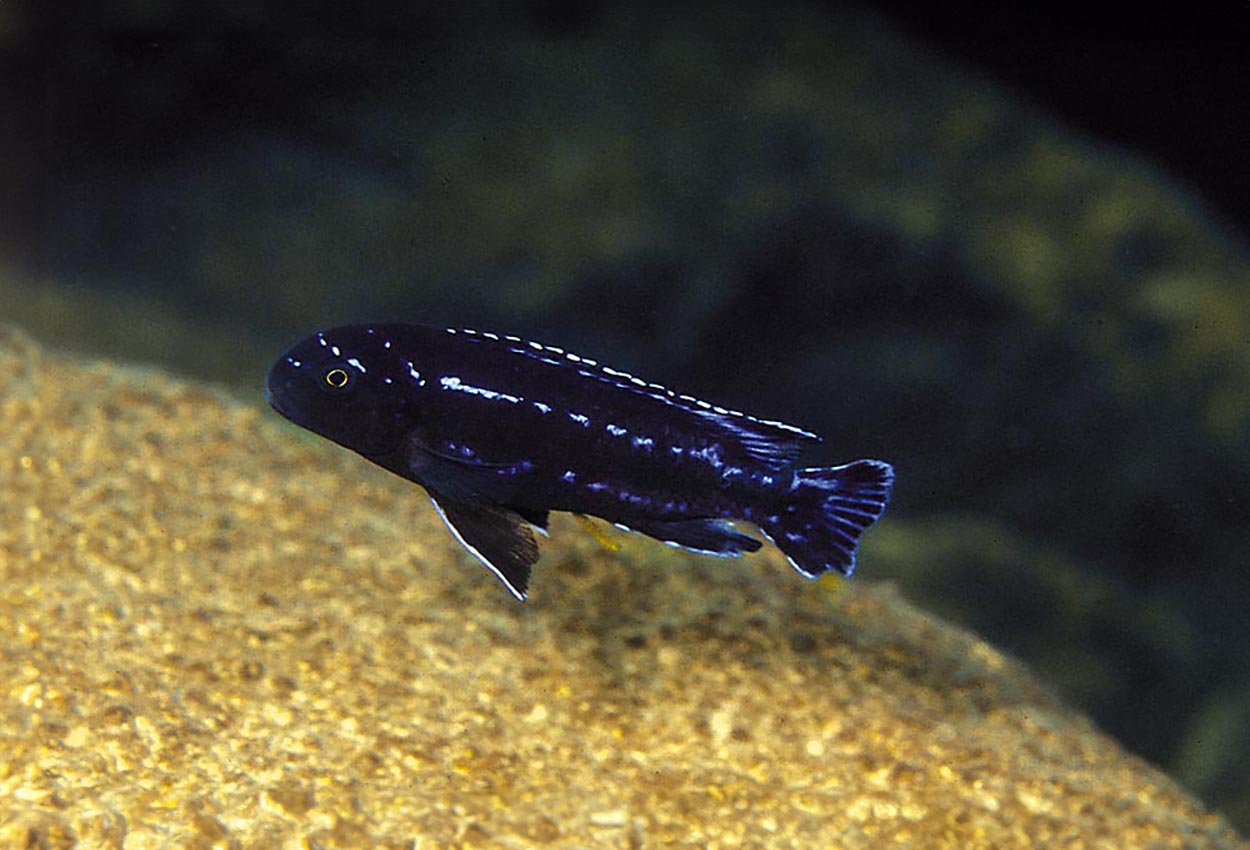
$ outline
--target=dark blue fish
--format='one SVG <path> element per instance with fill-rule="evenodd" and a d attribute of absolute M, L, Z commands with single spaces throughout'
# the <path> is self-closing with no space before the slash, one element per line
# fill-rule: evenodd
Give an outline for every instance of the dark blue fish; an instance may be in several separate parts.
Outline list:
<path fill-rule="evenodd" d="M 550 510 L 592 515 L 676 546 L 723 557 L 759 550 L 761 542 L 734 529 L 729 519 L 749 520 L 782 550 L 796 570 L 811 580 L 830 570 L 849 576 L 854 569 L 858 538 L 884 511 L 894 476 L 890 464 L 869 459 L 829 468 L 795 468 L 801 448 L 821 438 L 795 426 L 760 419 L 681 394 L 558 348 L 494 333 L 398 324 L 344 326 L 315 334 L 289 349 L 268 372 L 266 398 L 281 415 L 424 487 L 455 537 L 520 599 L 524 599 L 532 565 L 539 556 L 533 529 L 545 533 Z"/>

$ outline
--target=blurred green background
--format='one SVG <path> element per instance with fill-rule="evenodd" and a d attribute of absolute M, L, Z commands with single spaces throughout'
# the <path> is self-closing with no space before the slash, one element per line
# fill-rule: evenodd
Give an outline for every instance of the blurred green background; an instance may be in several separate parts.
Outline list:
<path fill-rule="evenodd" d="M 108 4 L 73 15 L 0 3 L 0 314 L 50 343 L 99 356 L 148 361 L 231 385 L 258 402 L 263 370 L 286 344 L 320 326 L 380 318 L 511 331 L 566 347 L 706 398 L 812 428 L 827 437 L 812 464 L 875 456 L 895 462 L 899 476 L 894 505 L 865 545 L 860 580 L 894 580 L 904 594 L 1018 655 L 1105 728 L 1250 829 L 1250 532 L 1250 269 L 1244 235 L 1148 159 L 1099 141 L 862 6 L 785 4 L 702 13 L 545 4 L 467 4 L 435 11 L 403 4 L 222 7 L 157 0 Z"/>

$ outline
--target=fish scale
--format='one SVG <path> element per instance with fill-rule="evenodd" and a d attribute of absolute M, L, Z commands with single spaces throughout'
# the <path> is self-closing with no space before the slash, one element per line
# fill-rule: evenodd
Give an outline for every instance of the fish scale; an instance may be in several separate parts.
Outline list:
<path fill-rule="evenodd" d="M 807 579 L 831 570 L 847 575 L 854 571 L 859 537 L 884 511 L 893 482 L 893 468 L 881 460 L 862 460 L 836 467 L 800 468 L 795 464 L 803 446 L 820 441 L 813 432 L 701 400 L 560 348 L 514 336 L 472 329 L 382 323 L 344 326 L 318 332 L 293 346 L 270 367 L 265 397 L 281 415 L 424 487 L 455 537 L 519 599 L 525 598 L 532 568 L 539 556 L 534 530 L 545 532 L 551 510 L 601 517 L 619 527 L 702 553 L 731 557 L 759 549 L 761 542 L 730 525 L 733 520 L 753 521 Z"/>

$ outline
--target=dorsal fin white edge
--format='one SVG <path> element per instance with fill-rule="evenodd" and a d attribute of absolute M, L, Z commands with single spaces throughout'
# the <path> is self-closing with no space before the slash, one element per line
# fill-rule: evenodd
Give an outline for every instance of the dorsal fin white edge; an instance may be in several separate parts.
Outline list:
<path fill-rule="evenodd" d="M 447 333 L 478 337 L 496 342 L 513 343 L 509 350 L 514 353 L 533 358 L 541 354 L 554 355 L 556 359 L 540 356 L 536 358 L 553 365 L 572 366 L 585 376 L 605 380 L 618 386 L 645 394 L 688 411 L 708 417 L 732 427 L 731 417 L 786 432 L 795 439 L 818 442 L 822 439 L 812 432 L 777 420 L 762 419 L 740 411 L 722 407 L 688 395 L 678 393 L 657 383 L 647 381 L 560 348 L 510 335 L 506 335 L 466 328 L 446 328 Z"/>

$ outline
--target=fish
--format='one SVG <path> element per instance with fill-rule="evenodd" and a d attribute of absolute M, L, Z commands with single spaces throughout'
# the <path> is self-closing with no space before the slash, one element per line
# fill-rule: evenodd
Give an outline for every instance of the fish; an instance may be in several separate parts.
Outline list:
<path fill-rule="evenodd" d="M 739 530 L 734 521 L 750 523 L 779 548 L 796 571 L 809 580 L 830 572 L 849 577 L 855 569 L 860 535 L 883 514 L 895 479 L 891 464 L 870 458 L 830 467 L 798 467 L 800 451 L 822 439 L 808 430 L 712 404 L 555 346 L 487 331 L 413 324 L 354 324 L 318 331 L 292 346 L 268 369 L 264 397 L 281 416 L 424 488 L 453 537 L 523 602 L 539 552 L 536 533 L 546 536 L 551 512 L 598 517 L 614 525 L 695 552 L 731 558 L 763 548 L 762 541 Z"/>

